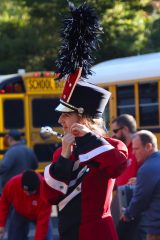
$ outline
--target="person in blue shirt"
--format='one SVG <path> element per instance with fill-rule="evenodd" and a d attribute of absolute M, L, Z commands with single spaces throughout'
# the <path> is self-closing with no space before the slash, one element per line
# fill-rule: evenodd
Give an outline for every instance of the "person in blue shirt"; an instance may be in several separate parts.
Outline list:
<path fill-rule="evenodd" d="M 138 236 L 138 240 L 156 240 L 160 239 L 160 153 L 157 146 L 157 139 L 155 135 L 151 132 L 146 130 L 141 130 L 134 134 L 132 140 L 133 153 L 134 153 L 137 160 L 141 165 L 138 171 L 137 176 L 136 185 L 134 193 L 129 205 L 124 211 L 122 218 L 125 221 L 131 221 L 137 217 L 140 217 Z"/>
<path fill-rule="evenodd" d="M 34 170 L 38 168 L 38 160 L 35 154 L 32 149 L 28 148 L 24 143 L 24 142 L 21 137 L 21 132 L 20 132 L 16 129 L 11 129 L 7 135 L 7 136 L 9 147 L 0 163 L 0 184 L 1 184 L 0 188 L 1 193 L 5 184 L 14 176 L 24 171 L 24 170 L 28 170 L 32 169 Z"/>

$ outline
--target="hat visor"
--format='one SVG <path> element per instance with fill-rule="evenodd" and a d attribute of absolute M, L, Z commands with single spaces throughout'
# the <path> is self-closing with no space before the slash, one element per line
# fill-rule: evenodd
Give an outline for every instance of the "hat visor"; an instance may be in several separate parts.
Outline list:
<path fill-rule="evenodd" d="M 62 112 L 74 112 L 74 110 L 60 103 L 55 109 L 55 111 Z"/>

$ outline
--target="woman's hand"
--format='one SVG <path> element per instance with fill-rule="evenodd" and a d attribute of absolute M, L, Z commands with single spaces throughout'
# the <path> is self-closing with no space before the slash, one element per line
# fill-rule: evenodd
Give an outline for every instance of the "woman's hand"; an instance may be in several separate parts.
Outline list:
<path fill-rule="evenodd" d="M 73 134 L 69 133 L 67 133 L 67 135 L 66 133 L 62 139 L 62 150 L 61 155 L 65 158 L 69 158 L 71 155 L 72 150 L 72 146 L 75 141 L 75 138 Z"/>
<path fill-rule="evenodd" d="M 75 123 L 71 126 L 70 132 L 76 137 L 82 137 L 88 133 L 92 131 L 84 125 L 83 124 Z"/>

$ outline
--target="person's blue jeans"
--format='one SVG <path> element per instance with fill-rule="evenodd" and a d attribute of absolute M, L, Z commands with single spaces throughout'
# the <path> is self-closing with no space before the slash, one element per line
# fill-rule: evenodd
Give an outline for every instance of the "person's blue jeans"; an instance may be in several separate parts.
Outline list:
<path fill-rule="evenodd" d="M 10 212 L 8 231 L 8 240 L 28 240 L 29 227 L 30 223 L 34 223 L 36 226 L 36 223 L 29 220 L 21 215 L 14 210 L 16 209 L 12 209 L 11 214 Z M 50 220 L 49 224 L 48 233 L 45 240 L 53 240 L 53 232 L 52 228 L 53 228 L 51 220 Z"/>

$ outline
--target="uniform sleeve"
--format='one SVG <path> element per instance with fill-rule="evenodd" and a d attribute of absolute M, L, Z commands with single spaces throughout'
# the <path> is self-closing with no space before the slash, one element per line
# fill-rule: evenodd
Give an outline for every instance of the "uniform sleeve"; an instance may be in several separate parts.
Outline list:
<path fill-rule="evenodd" d="M 79 157 L 81 164 L 94 165 L 100 168 L 100 169 L 104 169 L 104 167 L 107 171 L 107 175 L 110 177 L 114 178 L 118 176 L 123 172 L 127 165 L 128 150 L 125 144 L 118 140 L 113 139 L 109 138 L 105 139 L 92 133 L 87 133 L 84 137 L 78 138 L 76 138 L 77 149 Z"/>
<path fill-rule="evenodd" d="M 65 158 L 60 155 L 61 153 L 61 148 L 55 152 L 53 159 L 53 162 L 45 168 L 44 173 L 44 179 L 42 187 L 42 192 L 43 196 L 50 204 L 54 205 L 58 204 L 66 193 L 68 189 L 69 182 L 70 180 L 73 167 L 74 163 L 72 160 L 68 159 Z"/>
<path fill-rule="evenodd" d="M 9 188 L 10 188 L 9 184 L 6 184 L 3 190 L 2 196 L 0 198 L 0 227 L 5 227 L 6 223 L 10 208 L 11 204 L 11 202 L 9 200 Z"/>
<path fill-rule="evenodd" d="M 36 229 L 35 233 L 34 240 L 45 240 L 48 238 L 46 238 L 48 231 L 49 224 L 51 213 L 51 205 L 48 204 L 42 201 L 41 204 L 39 211 L 38 216 L 36 223 Z"/>

